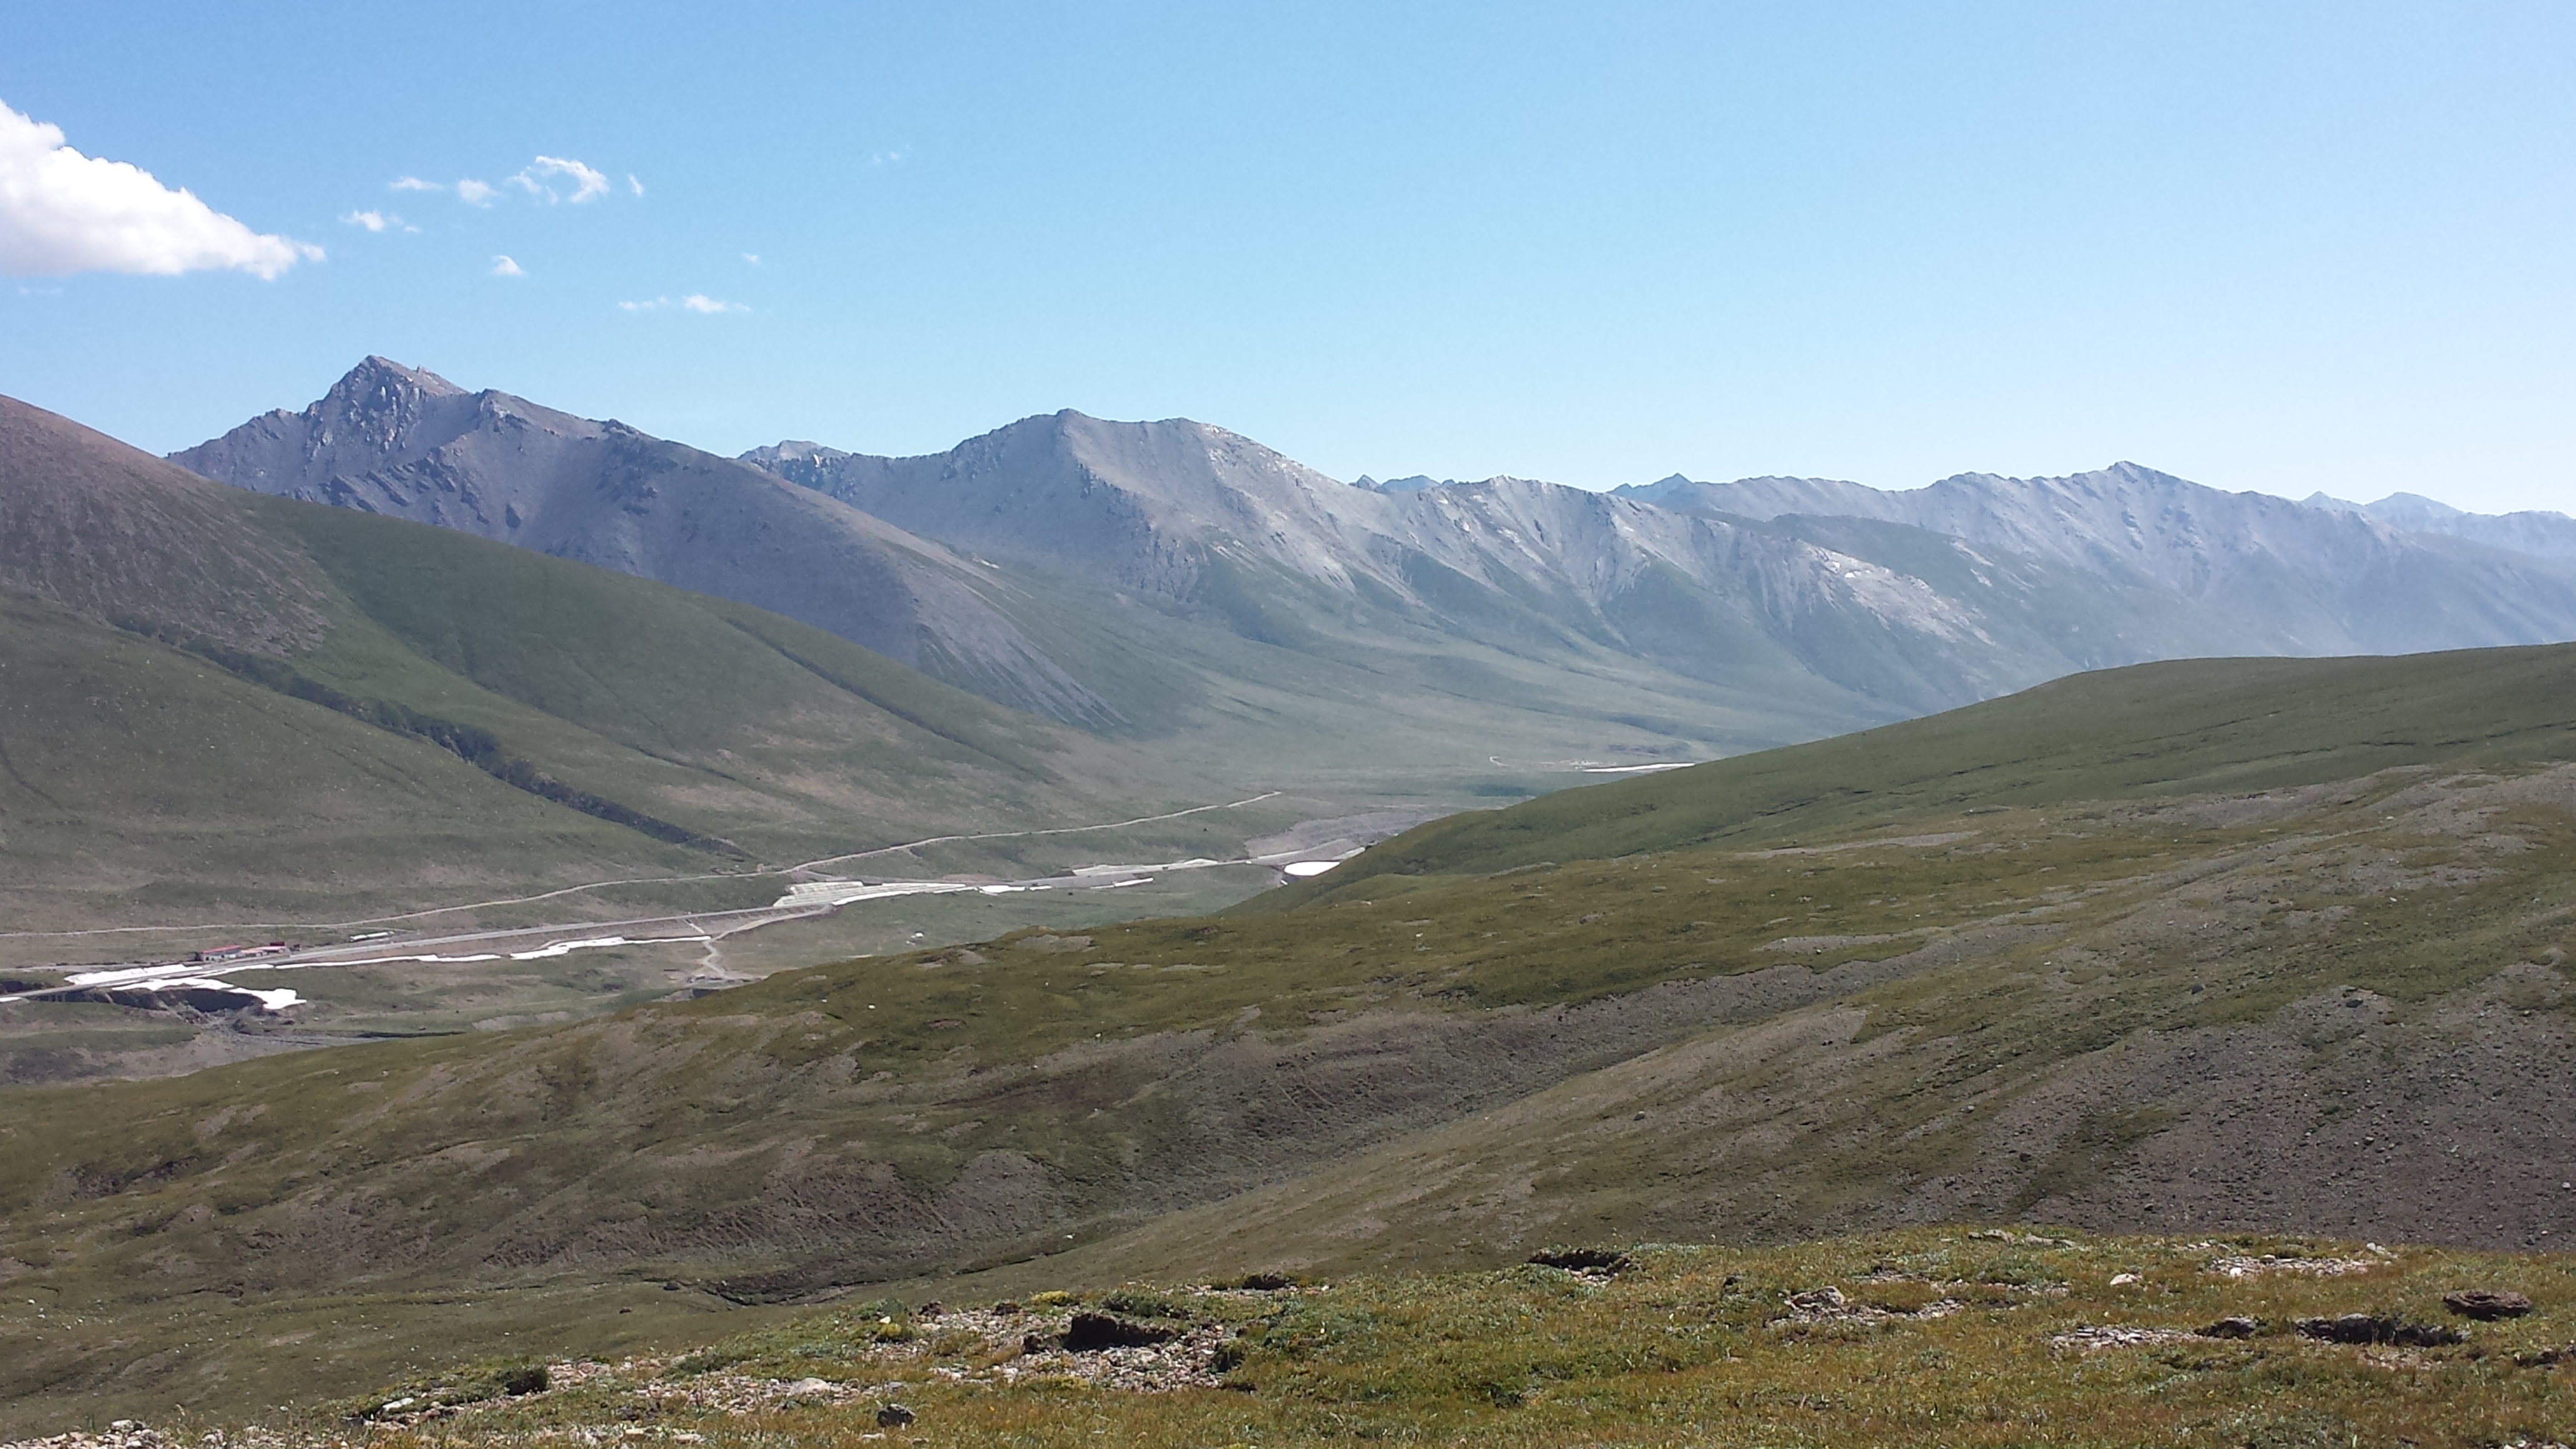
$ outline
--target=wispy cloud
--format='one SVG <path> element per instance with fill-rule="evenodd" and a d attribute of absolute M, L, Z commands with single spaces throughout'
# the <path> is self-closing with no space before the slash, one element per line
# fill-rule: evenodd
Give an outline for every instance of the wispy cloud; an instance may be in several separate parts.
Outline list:
<path fill-rule="evenodd" d="M 631 194 L 636 197 L 642 197 L 645 193 L 645 187 L 633 173 L 629 173 L 627 179 Z"/>
<path fill-rule="evenodd" d="M 213 210 L 186 189 L 173 190 L 132 164 L 90 157 L 68 146 L 60 128 L 33 120 L 0 102 L 0 274 L 53 277 L 83 271 L 168 275 L 198 270 L 240 270 L 271 280 L 303 260 L 320 260 L 323 249 L 279 235 L 256 233 L 236 219 Z"/>
<path fill-rule="evenodd" d="M 408 192 L 453 192 L 462 203 L 486 208 L 502 196 L 502 187 L 515 187 L 533 200 L 549 203 L 588 203 L 612 194 L 613 184 L 606 174 L 575 159 L 539 155 L 527 166 L 497 185 L 469 177 L 448 184 L 405 174 L 388 184 L 390 190 Z M 646 192 L 641 180 L 630 172 L 625 181 L 632 196 L 641 197 Z"/>
<path fill-rule="evenodd" d="M 398 215 L 371 209 L 347 213 L 339 219 L 345 224 L 359 226 L 372 233 L 380 233 L 390 230 L 417 232 L 418 228 L 407 223 Z"/>
<path fill-rule="evenodd" d="M 704 294 L 689 294 L 676 300 L 664 295 L 642 301 L 622 301 L 617 304 L 621 310 L 632 312 L 658 311 L 675 308 L 702 315 L 749 312 L 750 308 L 746 304 L 715 299 Z"/>
<path fill-rule="evenodd" d="M 757 253 L 746 252 L 741 254 L 746 263 L 756 267 L 762 265 L 761 257 Z"/>
<path fill-rule="evenodd" d="M 508 255 L 495 255 L 489 274 L 496 277 L 517 278 L 527 276 L 525 270 Z"/>
<path fill-rule="evenodd" d="M 523 170 L 509 178 L 510 183 L 550 203 L 567 201 L 578 205 L 609 194 L 610 182 L 605 174 L 577 160 L 539 155 Z"/>

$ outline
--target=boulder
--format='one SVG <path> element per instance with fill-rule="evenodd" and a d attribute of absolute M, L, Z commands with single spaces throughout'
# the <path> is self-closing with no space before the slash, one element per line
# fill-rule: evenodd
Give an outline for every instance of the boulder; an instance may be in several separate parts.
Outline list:
<path fill-rule="evenodd" d="M 2302 1336 L 2323 1341 L 2350 1344 L 2388 1344 L 2413 1347 L 2429 1347 L 2460 1343 L 2464 1337 L 2458 1329 L 2438 1324 L 2411 1324 L 2380 1314 L 2349 1314 L 2333 1317 L 2315 1317 L 2298 1320 L 2294 1326 Z"/>
<path fill-rule="evenodd" d="M 2505 1290 L 2471 1289 L 2444 1294 L 2443 1303 L 2452 1312 L 2478 1321 L 2489 1321 L 2523 1316 L 2531 1311 L 2532 1303 L 2525 1295 Z"/>
<path fill-rule="evenodd" d="M 1103 1313 L 1076 1312 L 1063 1336 L 1062 1345 L 1067 1352 L 1084 1353 L 1124 1347 L 1155 1347 L 1180 1337 L 1180 1330 L 1173 1327 L 1140 1323 Z"/>

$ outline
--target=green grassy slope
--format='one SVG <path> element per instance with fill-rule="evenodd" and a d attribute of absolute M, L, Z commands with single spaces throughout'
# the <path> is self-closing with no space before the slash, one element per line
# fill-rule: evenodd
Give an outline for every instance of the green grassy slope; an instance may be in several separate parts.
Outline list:
<path fill-rule="evenodd" d="M 877 1283 L 956 1298 L 1270 1265 L 1317 1271 L 1483 1267 L 1562 1239 L 1771 1241 L 1914 1222 L 2029 1218 L 2106 1231 L 2301 1231 L 2497 1247 L 2543 1246 L 2562 1223 L 2576 1089 L 2555 1066 L 2576 1043 L 2576 987 L 2563 970 L 2576 911 L 2576 770 L 2528 747 L 2564 655 L 2518 651 L 2372 663 L 2382 718 L 2315 717 L 2296 741 L 2256 728 L 2193 745 L 2186 779 L 2239 787 L 2156 794 L 2132 748 L 2076 744 L 2085 722 L 2060 713 L 2060 758 L 2103 761 L 2012 805 L 1962 789 L 1825 801 L 1813 830 L 1784 813 L 1766 836 L 1472 876 L 1376 877 L 1297 911 L 1095 927 L 787 972 L 740 991 L 567 1027 L 263 1060 L 170 1081 L 22 1093 L 0 1133 L 0 1257 L 98 1326 L 26 1356 L 0 1393 L 92 1392 L 149 1343 L 308 1315 L 340 1294 L 382 1333 L 332 1361 L 333 1383 L 382 1368 L 400 1343 L 498 1346 L 502 1328 L 561 1319 L 568 1296 L 680 1280 L 703 1301 L 758 1305 Z M 1900 782 L 1985 771 L 2008 796 L 2028 777 L 1937 733 L 1938 759 L 1883 762 Z M 2418 748 L 2388 742 L 2403 694 L 2445 698 L 2448 728 Z M 2283 697 L 2330 698 L 2355 663 L 2285 664 Z M 2481 738 L 2541 767 L 2462 771 L 2449 753 Z M 2138 735 L 2107 705 L 2090 727 L 2115 740 Z M 2116 675 L 2076 697 L 2137 702 Z M 231 1304 L 177 1328 L 170 1304 Z M 463 1291 L 481 1306 L 463 1321 L 439 1305 Z"/>
<path fill-rule="evenodd" d="M 9 869 L 1 890 L 14 929 L 33 929 L 57 910 L 81 917 L 182 918 L 204 910 L 261 913 L 343 888 L 361 892 L 437 870 L 441 863 L 487 860 L 476 876 L 524 868 L 535 879 L 634 864 L 678 871 L 704 859 L 511 789 L 446 751 L 259 686 L 198 657 L 19 597 L 0 603 L 0 829 Z"/>
<path fill-rule="evenodd" d="M 2517 767 L 2576 758 L 2576 645 L 2383 658 L 2195 660 L 2153 664 L 2069 677 L 1999 700 L 1877 729 L 1532 801 L 1501 812 L 1438 821 L 1380 846 L 1331 876 L 1263 898 L 1245 909 L 1289 909 L 1375 875 L 1478 874 L 1548 860 L 1606 859 L 1712 841 L 1781 841 L 1898 812 L 2266 789 L 2357 777 L 2396 764 Z"/>
<path fill-rule="evenodd" d="M 0 645 L 11 686 L 0 700 L 0 845 L 10 856 L 1 896 L 20 927 L 355 914 L 519 883 L 534 889 L 606 875 L 732 870 L 964 830 L 1101 817 L 1135 801 L 1197 803 L 1105 745 L 976 699 L 829 634 L 751 608 L 438 530 L 213 486 L 54 416 L 0 399 Z"/>

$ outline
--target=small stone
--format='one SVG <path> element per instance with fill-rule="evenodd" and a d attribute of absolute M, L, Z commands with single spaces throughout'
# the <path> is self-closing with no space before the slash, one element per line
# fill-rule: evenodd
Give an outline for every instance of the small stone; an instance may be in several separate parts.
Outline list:
<path fill-rule="evenodd" d="M 2231 1315 L 2220 1319 L 2197 1330 L 2197 1336 L 2216 1339 L 2250 1339 L 2259 1333 L 2259 1323 L 2250 1317 Z"/>
<path fill-rule="evenodd" d="M 2114 1275 L 2110 1280 L 2110 1286 L 2117 1287 L 2134 1285 L 2142 1281 L 2137 1273 L 2123 1272 Z"/>
<path fill-rule="evenodd" d="M 876 1414 L 876 1422 L 880 1428 L 902 1428 L 914 1424 L 917 1416 L 913 1410 L 900 1404 L 890 1403 L 879 1408 Z"/>
<path fill-rule="evenodd" d="M 2452 1292 L 2443 1296 L 2444 1305 L 2453 1313 L 2479 1321 L 2489 1321 L 2523 1316 L 2532 1310 L 2531 1301 L 2522 1294 L 2502 1290 L 2472 1289 Z"/>

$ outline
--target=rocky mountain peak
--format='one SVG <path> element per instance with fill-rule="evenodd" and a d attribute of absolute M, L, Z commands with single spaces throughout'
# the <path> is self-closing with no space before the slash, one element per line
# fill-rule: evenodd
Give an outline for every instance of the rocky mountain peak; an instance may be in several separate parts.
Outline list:
<path fill-rule="evenodd" d="M 372 354 L 332 385 L 304 414 L 320 442 L 347 444 L 389 452 L 401 446 L 446 400 L 468 397 L 466 390 L 427 370 L 407 367 Z"/>
<path fill-rule="evenodd" d="M 428 370 L 406 366 L 379 355 L 370 354 L 354 367 L 325 396 L 339 395 L 366 390 L 406 390 L 433 397 L 463 395 L 467 390 Z"/>
<path fill-rule="evenodd" d="M 791 440 L 756 448 L 739 455 L 738 460 L 772 472 L 789 464 L 828 462 L 848 455 L 845 451 L 831 448 L 809 440 Z"/>

